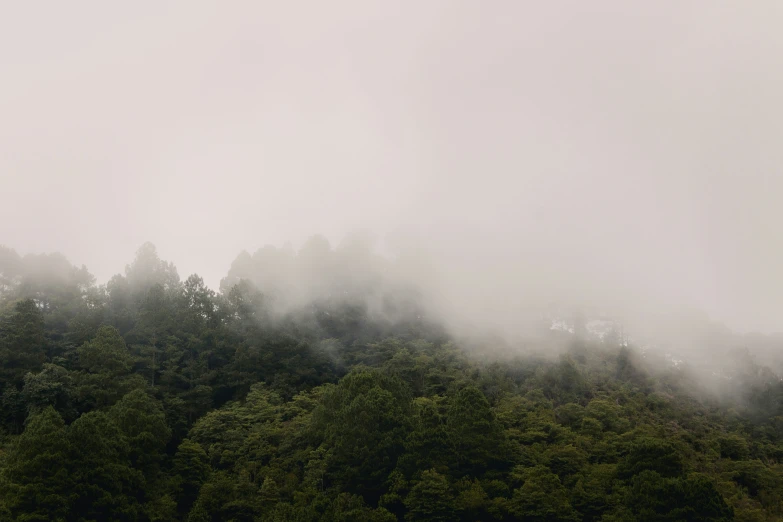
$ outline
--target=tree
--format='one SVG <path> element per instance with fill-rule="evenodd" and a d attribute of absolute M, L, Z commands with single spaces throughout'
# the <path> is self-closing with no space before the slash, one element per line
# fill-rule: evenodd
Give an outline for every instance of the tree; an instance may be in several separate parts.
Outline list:
<path fill-rule="evenodd" d="M 526 471 L 524 483 L 521 488 L 515 490 L 511 504 L 512 514 L 520 520 L 531 521 L 574 521 L 579 520 L 579 516 L 570 504 L 567 492 L 556 475 L 543 466 L 537 466 Z"/>
<path fill-rule="evenodd" d="M 251 522 L 260 511 L 258 487 L 247 481 L 245 477 L 233 475 L 222 471 L 214 473 L 207 482 L 202 486 L 197 499 L 191 511 L 189 520 L 193 518 L 195 513 L 200 517 L 195 520 L 203 519 L 205 514 L 209 515 L 206 520 L 217 522 L 226 520 L 245 521 Z"/>
<path fill-rule="evenodd" d="M 717 489 L 714 481 L 702 474 L 693 474 L 681 483 L 683 502 L 676 511 L 676 515 L 670 518 L 680 517 L 693 520 L 723 522 L 733 520 L 734 516 L 733 508 L 729 507 Z"/>
<path fill-rule="evenodd" d="M 0 381 L 10 386 L 21 387 L 24 375 L 28 372 L 39 372 L 46 359 L 46 350 L 43 314 L 33 299 L 25 299 L 16 303 L 10 314 L 0 318 Z"/>
<path fill-rule="evenodd" d="M 263 512 L 271 512 L 276 504 L 280 501 L 280 495 L 279 488 L 274 479 L 268 476 L 264 480 L 260 489 L 259 494 Z"/>
<path fill-rule="evenodd" d="M 117 377 L 127 374 L 131 367 L 131 358 L 126 347 L 124 340 L 116 328 L 108 326 L 104 326 L 99 329 L 95 338 L 78 348 L 78 352 L 80 366 L 91 373 L 106 374 L 111 377 Z"/>
<path fill-rule="evenodd" d="M 208 480 L 211 470 L 206 452 L 200 445 L 186 438 L 179 446 L 173 460 L 172 472 L 175 478 L 175 486 L 178 511 L 182 513 L 187 513 L 197 498 L 200 488 Z"/>
<path fill-rule="evenodd" d="M 345 376 L 336 387 L 328 391 L 314 417 L 314 428 L 322 432 L 328 446 L 332 448 L 332 477 L 344 487 L 361 494 L 371 503 L 376 502 L 382 493 L 382 486 L 387 476 L 394 468 L 404 448 L 404 440 L 410 425 L 410 393 L 401 381 L 376 371 L 360 370 Z"/>
<path fill-rule="evenodd" d="M 585 521 L 599 520 L 611 507 L 616 498 L 614 494 L 614 485 L 616 481 L 616 466 L 611 464 L 593 464 L 581 470 L 581 474 L 572 489 L 570 501 L 572 505 L 582 516 Z"/>
<path fill-rule="evenodd" d="M 27 408 L 28 412 L 40 412 L 48 406 L 52 406 L 61 414 L 73 419 L 73 388 L 72 379 L 68 371 L 60 365 L 45 363 L 41 372 L 35 374 L 29 373 L 24 376 L 24 386 L 21 393 L 21 397 Z"/>
<path fill-rule="evenodd" d="M 111 521 L 136 520 L 142 510 L 137 495 L 143 484 L 144 479 L 142 473 L 132 468 L 129 457 L 130 449 L 126 438 L 116 424 L 104 412 L 91 412 L 82 415 L 70 425 L 67 431 L 69 446 L 69 470 L 73 485 L 69 493 L 72 500 L 70 508 L 72 513 L 77 513 L 86 520 L 106 520 Z"/>
<path fill-rule="evenodd" d="M 449 438 L 457 459 L 461 471 L 465 473 L 476 474 L 490 467 L 496 466 L 503 461 L 502 454 L 506 446 L 502 430 L 493 413 L 485 396 L 475 386 L 468 386 L 459 391 L 453 399 L 448 410 L 447 421 Z"/>
<path fill-rule="evenodd" d="M 147 242 L 138 249 L 134 261 L 125 268 L 125 276 L 132 293 L 141 298 L 149 288 L 157 284 L 161 285 L 166 291 L 178 288 L 180 280 L 176 268 L 173 264 L 160 259 L 155 246 L 151 243 Z"/>
<path fill-rule="evenodd" d="M 82 408 L 86 410 L 97 407 L 109 406 L 115 402 L 132 389 L 146 387 L 145 379 L 141 375 L 131 374 L 132 360 L 122 337 L 116 327 L 104 326 L 99 329 L 95 338 L 79 347 L 77 351 L 79 363 L 83 371 L 76 375 L 76 393 L 82 403 Z"/>
<path fill-rule="evenodd" d="M 629 478 L 645 470 L 654 471 L 664 477 L 678 477 L 684 472 L 684 466 L 682 458 L 672 443 L 666 441 L 648 437 L 640 439 L 632 444 L 629 454 L 625 458 L 618 466 L 618 475 L 622 478 Z"/>
<path fill-rule="evenodd" d="M 447 478 L 433 470 L 422 471 L 421 479 L 415 483 L 410 492 L 405 499 L 405 504 L 408 509 L 405 520 L 414 521 L 419 520 L 448 522 L 458 520 L 454 504 L 454 497 L 450 490 Z"/>
<path fill-rule="evenodd" d="M 394 522 L 398 519 L 383 508 L 373 509 L 368 506 L 360 496 L 347 493 L 340 493 L 330 506 L 324 520 L 336 522 Z"/>
<path fill-rule="evenodd" d="M 702 475 L 695 475 L 686 479 L 680 478 L 666 478 L 654 471 L 643 470 L 631 479 L 626 504 L 639 519 L 654 521 L 685 520 L 692 520 L 721 522 L 733 520 L 734 514 L 717 491 L 712 481 Z"/>
<path fill-rule="evenodd" d="M 9 480 L 4 495 L 7 508 L 13 516 L 13 520 L 30 521 L 64 520 L 70 509 L 69 497 L 73 479 L 69 474 L 69 442 L 63 420 L 51 405 L 41 412 L 31 416 L 24 431 L 11 451 L 5 472 Z"/>
<path fill-rule="evenodd" d="M 586 466 L 588 461 L 586 452 L 571 445 L 557 446 L 550 449 L 545 453 L 547 464 L 551 471 L 557 475 L 563 481 L 583 470 Z"/>
<path fill-rule="evenodd" d="M 488 509 L 490 505 L 490 500 L 486 492 L 478 480 L 468 481 L 466 478 L 461 481 L 463 484 L 455 501 L 455 505 L 461 514 L 462 520 L 480 520 L 488 518 Z"/>
<path fill-rule="evenodd" d="M 557 404 L 562 404 L 576 401 L 585 395 L 587 385 L 585 380 L 575 362 L 570 356 L 561 356 L 560 360 L 557 365 L 545 372 L 542 378 L 543 389 L 546 396 L 551 399 Z"/>
<path fill-rule="evenodd" d="M 183 290 L 180 297 L 180 319 L 185 330 L 195 332 L 203 332 L 204 328 L 216 326 L 215 292 L 209 289 L 204 283 L 203 279 L 195 274 L 187 278 L 183 286 Z"/>
<path fill-rule="evenodd" d="M 618 353 L 616 361 L 617 366 L 616 373 L 616 378 L 620 380 L 627 381 L 638 386 L 646 386 L 647 373 L 641 367 L 640 356 L 625 346 L 621 346 Z"/>
<path fill-rule="evenodd" d="M 23 268 L 22 260 L 16 251 L 3 245 L 0 245 L 0 302 L 9 299 L 14 295 L 21 280 Z"/>
<path fill-rule="evenodd" d="M 164 412 L 159 402 L 148 395 L 145 391 L 137 389 L 128 393 L 109 410 L 109 417 L 124 434 L 131 463 L 135 469 L 139 470 L 143 473 L 148 484 L 152 485 L 156 479 L 160 464 L 164 457 L 166 445 L 171 435 L 171 429 L 167 426 Z"/>
<path fill-rule="evenodd" d="M 435 469 L 445 473 L 451 466 L 455 465 L 455 453 L 445 420 L 438 411 L 438 406 L 432 399 L 424 398 L 414 400 L 415 415 L 413 419 L 414 424 L 405 441 L 405 455 L 400 459 L 399 467 L 407 476 L 411 476 L 417 471 L 424 469 Z"/>
<path fill-rule="evenodd" d="M 746 460 L 749 456 L 749 451 L 748 444 L 746 439 L 736 434 L 728 434 L 718 439 L 721 457 L 736 460 Z"/>

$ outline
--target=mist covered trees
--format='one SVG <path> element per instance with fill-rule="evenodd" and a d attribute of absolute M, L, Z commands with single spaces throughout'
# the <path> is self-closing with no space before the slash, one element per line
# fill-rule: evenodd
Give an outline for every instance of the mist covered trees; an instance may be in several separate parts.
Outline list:
<path fill-rule="evenodd" d="M 607 340 L 563 343 L 557 333 L 537 339 L 537 352 L 558 352 L 553 358 L 524 353 L 484 361 L 452 340 L 439 325 L 427 320 L 414 292 L 389 283 L 379 261 L 358 240 L 333 249 L 320 237 L 299 250 L 270 248 L 239 256 L 216 294 L 195 274 L 181 281 L 173 264 L 160 260 L 153 245 L 144 245 L 124 272 L 99 287 L 84 268 L 71 267 L 62 256 L 21 256 L 0 248 L 0 520 L 147 521 L 556 520 L 620 521 L 647 520 L 776 520 L 783 517 L 783 396 L 779 368 L 766 367 L 747 356 L 730 381 L 738 393 L 722 400 L 702 392 L 686 368 L 657 369 L 636 349 Z"/>

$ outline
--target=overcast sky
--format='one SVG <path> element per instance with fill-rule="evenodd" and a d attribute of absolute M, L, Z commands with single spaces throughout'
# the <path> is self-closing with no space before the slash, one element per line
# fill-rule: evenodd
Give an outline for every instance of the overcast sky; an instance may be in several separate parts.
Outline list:
<path fill-rule="evenodd" d="M 7 1 L 0 8 L 0 241 L 24 253 L 62 251 L 76 264 L 85 264 L 102 281 L 121 270 L 144 240 L 155 242 L 162 257 L 175 263 L 183 277 L 197 271 L 215 288 L 239 250 L 291 241 L 295 246 L 315 232 L 337 243 L 346 232 L 361 226 L 383 237 L 419 238 L 433 252 L 461 294 L 506 308 L 512 296 L 599 295 L 622 291 L 640 301 L 693 304 L 741 329 L 782 330 L 783 298 L 783 30 L 783 3 L 777 1 L 461 1 L 200 2 Z"/>

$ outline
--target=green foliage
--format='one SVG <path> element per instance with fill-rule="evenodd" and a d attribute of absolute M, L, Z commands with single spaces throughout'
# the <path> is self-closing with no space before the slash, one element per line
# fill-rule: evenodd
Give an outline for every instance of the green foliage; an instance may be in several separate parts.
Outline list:
<path fill-rule="evenodd" d="M 94 339 L 81 346 L 77 351 L 80 366 L 91 373 L 102 374 L 107 374 L 113 377 L 127 374 L 131 366 L 131 358 L 126 347 L 124 340 L 117 329 L 109 326 L 104 326 L 99 329 Z"/>
<path fill-rule="evenodd" d="M 71 510 L 88 520 L 131 520 L 138 517 L 141 508 L 137 497 L 139 489 L 143 487 L 143 477 L 141 472 L 132 468 L 129 458 L 129 450 L 126 439 L 116 424 L 104 412 L 91 412 L 82 415 L 68 427 L 67 436 L 71 450 L 69 455 L 70 475 L 73 485 L 69 493 L 72 499 Z"/>
<path fill-rule="evenodd" d="M 750 454 L 747 440 L 742 436 L 735 434 L 727 434 L 729 435 L 722 436 L 718 439 L 721 457 L 736 460 L 747 460 Z"/>
<path fill-rule="evenodd" d="M 97 287 L 86 269 L 73 267 L 61 256 L 22 257 L 0 247 L 0 520 L 41 521 L 378 521 L 408 520 L 765 521 L 783 519 L 783 380 L 744 352 L 738 353 L 730 397 L 718 399 L 699 391 L 687 369 L 657 370 L 647 356 L 609 336 L 600 343 L 565 340 L 555 332 L 531 341 L 536 350 L 484 361 L 479 356 L 513 349 L 491 341 L 465 351 L 438 326 L 427 322 L 414 294 L 387 295 L 365 272 L 350 274 L 322 262 L 338 262 L 346 252 L 313 239 L 301 255 L 269 248 L 239 257 L 216 294 L 195 274 L 181 282 L 174 266 L 160 259 L 153 245 L 144 245 L 124 273 Z M 333 277 L 311 301 L 301 306 L 285 292 L 285 267 L 295 263 L 300 276 L 315 277 L 323 267 Z M 539 352 L 558 353 L 559 357 L 540 357 Z"/>
<path fill-rule="evenodd" d="M 314 413 L 314 423 L 321 433 L 325 444 L 331 451 L 330 467 L 333 471 L 329 475 L 336 483 L 349 490 L 358 492 L 369 500 L 377 502 L 386 478 L 395 467 L 404 447 L 405 436 L 410 428 L 410 394 L 404 383 L 398 379 L 373 370 L 358 370 L 344 377 L 337 386 L 326 393 L 322 400 L 322 406 Z"/>
<path fill-rule="evenodd" d="M 578 514 L 570 504 L 567 491 L 563 486 L 559 478 L 544 466 L 537 466 L 523 471 L 524 481 L 522 486 L 515 490 L 510 505 L 510 512 L 519 520 L 564 521 L 574 521 L 579 520 Z"/>
<path fill-rule="evenodd" d="M 398 464 L 398 469 L 410 478 L 417 471 L 432 468 L 447 474 L 450 467 L 456 466 L 456 462 L 453 447 L 453 439 L 449 437 L 449 432 L 444 416 L 439 411 L 439 403 L 429 398 L 417 398 L 413 403 L 414 407 L 413 428 L 408 434 L 405 441 L 405 452 Z"/>
<path fill-rule="evenodd" d="M 252 521 L 255 513 L 259 512 L 261 508 L 258 486 L 249 481 L 244 476 L 234 476 L 224 472 L 216 472 L 201 488 L 198 497 L 190 513 L 189 520 L 194 517 L 194 513 L 201 519 L 207 514 L 207 519 L 217 522 L 227 520 L 246 521 Z"/>
<path fill-rule="evenodd" d="M 681 456 L 670 442 L 653 438 L 645 437 L 633 443 L 627 457 L 621 461 L 618 470 L 618 475 L 622 478 L 629 478 L 644 471 L 656 472 L 663 477 L 677 477 L 683 473 L 684 467 Z"/>
<path fill-rule="evenodd" d="M 734 520 L 734 513 L 717 491 L 713 482 L 709 478 L 698 474 L 688 478 L 666 478 L 652 470 L 645 470 L 634 476 L 631 480 L 626 504 L 639 519 L 654 521 L 687 520 L 718 521 Z"/>
<path fill-rule="evenodd" d="M 63 519 L 69 511 L 70 503 L 67 494 L 74 480 L 69 475 L 68 465 L 70 449 L 64 422 L 57 412 L 51 406 L 30 418 L 24 431 L 11 450 L 5 465 L 4 473 L 7 482 L 3 496 L 5 506 L 15 520 L 26 521 L 42 521 L 52 519 Z"/>
<path fill-rule="evenodd" d="M 124 436 L 127 448 L 127 452 L 133 467 L 143 473 L 148 483 L 154 484 L 158 477 L 159 467 L 164 458 L 166 445 L 171 435 L 171 431 L 167 424 L 163 410 L 160 403 L 141 390 L 134 390 L 127 394 L 122 399 L 112 406 L 108 413 L 109 417 L 120 430 Z"/>
<path fill-rule="evenodd" d="M 446 477 L 433 470 L 426 470 L 421 473 L 421 478 L 414 484 L 404 502 L 408 510 L 406 520 L 414 521 L 420 520 L 448 522 L 458 520 L 454 498 L 452 494 Z"/>
<path fill-rule="evenodd" d="M 496 420 L 487 400 L 480 390 L 472 386 L 468 386 L 458 392 L 449 406 L 447 416 L 448 433 L 460 470 L 472 474 L 479 474 L 491 467 L 502 466 L 504 450 L 506 450 L 505 439 L 500 425 Z"/>
<path fill-rule="evenodd" d="M 347 493 L 341 493 L 335 499 L 323 519 L 328 521 L 339 522 L 394 522 L 398 519 L 384 508 L 373 509 L 366 505 L 364 501 L 360 496 Z"/>
<path fill-rule="evenodd" d="M 29 413 L 41 411 L 48 406 L 52 406 L 59 412 L 69 418 L 73 417 L 73 405 L 74 397 L 73 380 L 67 369 L 61 366 L 49 363 L 45 363 L 41 372 L 37 373 L 27 373 L 24 378 L 24 384 L 20 398 L 27 407 Z"/>
<path fill-rule="evenodd" d="M 27 372 L 40 370 L 46 359 L 47 348 L 46 344 L 44 315 L 34 299 L 25 299 L 15 303 L 11 311 L 0 316 L 0 378 L 6 386 L 18 386 L 22 384 L 23 377 Z"/>
<path fill-rule="evenodd" d="M 174 490 L 180 512 L 184 513 L 188 512 L 198 496 L 198 492 L 209 477 L 211 470 L 206 453 L 200 445 L 186 438 L 179 446 L 174 456 L 171 470 L 174 483 Z"/>
<path fill-rule="evenodd" d="M 586 467 L 588 460 L 588 455 L 584 450 L 577 448 L 572 445 L 556 446 L 549 449 L 544 453 L 544 457 L 550 470 L 555 474 L 563 481 L 577 474 Z"/>

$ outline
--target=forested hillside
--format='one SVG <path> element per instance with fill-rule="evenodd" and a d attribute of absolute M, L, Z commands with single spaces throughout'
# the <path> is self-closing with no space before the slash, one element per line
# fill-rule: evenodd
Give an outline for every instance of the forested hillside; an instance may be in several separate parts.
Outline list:
<path fill-rule="evenodd" d="M 152 245 L 144 245 L 124 272 L 99 287 L 86 269 L 74 267 L 61 255 L 20 255 L 0 247 L 0 444 L 0 519 L 11 521 L 392 521 L 397 520 L 652 521 L 709 520 L 770 521 L 783 519 L 783 387 L 779 368 L 760 365 L 748 351 L 727 363 L 722 396 L 696 377 L 698 369 L 665 364 L 610 335 L 598 340 L 547 330 L 523 346 L 502 345 L 502 340 L 463 344 L 431 317 L 414 290 L 386 282 L 367 256 L 335 252 L 316 240 L 303 253 L 269 250 L 239 257 L 216 294 L 195 274 L 182 281 L 173 265 L 160 259 Z"/>

